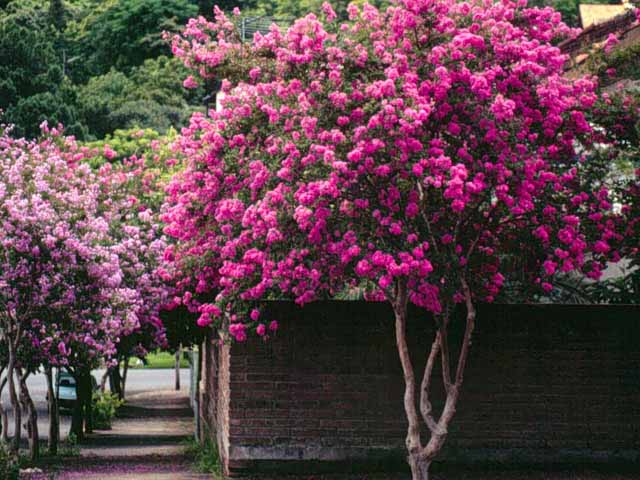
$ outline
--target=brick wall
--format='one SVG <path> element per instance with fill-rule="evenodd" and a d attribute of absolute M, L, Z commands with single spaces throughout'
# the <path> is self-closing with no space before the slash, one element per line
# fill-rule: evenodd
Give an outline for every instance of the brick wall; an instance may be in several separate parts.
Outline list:
<path fill-rule="evenodd" d="M 251 471 L 298 470 L 307 473 L 338 469 L 395 469 L 404 465 L 404 438 L 406 426 L 402 404 L 403 387 L 401 369 L 395 348 L 391 309 L 385 304 L 357 302 L 320 302 L 301 309 L 289 303 L 269 303 L 267 318 L 279 320 L 281 327 L 277 337 L 266 343 L 257 339 L 231 346 L 207 345 L 203 374 L 203 414 L 217 439 L 227 473 L 234 474 Z M 640 461 L 640 309 L 631 307 L 597 306 L 483 306 L 480 311 L 461 401 L 443 457 L 449 462 L 498 461 L 511 462 Z M 417 375 L 421 374 L 432 335 L 432 323 L 426 314 L 414 311 L 408 327 Z M 453 330 L 450 341 L 457 342 L 462 332 Z M 441 406 L 442 396 L 436 396 L 434 406 Z"/>

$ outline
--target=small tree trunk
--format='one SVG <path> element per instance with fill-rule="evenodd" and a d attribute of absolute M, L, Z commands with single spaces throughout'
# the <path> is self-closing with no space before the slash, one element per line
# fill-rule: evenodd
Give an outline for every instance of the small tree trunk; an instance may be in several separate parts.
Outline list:
<path fill-rule="evenodd" d="M 84 403 L 83 399 L 84 395 L 84 390 L 81 385 L 81 374 L 78 373 L 74 374 L 76 393 L 76 400 L 74 404 L 70 429 L 70 434 L 74 435 L 79 443 L 84 439 L 83 416 L 83 411 Z"/>
<path fill-rule="evenodd" d="M 431 462 L 419 456 L 409 456 L 409 463 L 411 468 L 412 476 L 412 480 L 429 480 L 429 470 Z"/>
<path fill-rule="evenodd" d="M 178 391 L 180 390 L 180 361 L 181 353 L 182 349 L 180 344 L 175 354 L 175 390 Z"/>
<path fill-rule="evenodd" d="M 106 388 L 106 383 L 110 375 L 110 372 L 108 368 L 103 375 L 101 379 L 100 386 L 100 390 L 103 394 L 105 392 Z"/>
<path fill-rule="evenodd" d="M 30 460 L 33 462 L 37 460 L 39 456 L 39 434 L 37 420 L 37 411 L 28 390 L 26 382 L 29 374 L 17 368 L 17 370 L 19 377 L 21 402 L 27 417 L 27 426 Z"/>
<path fill-rule="evenodd" d="M 49 425 L 48 444 L 48 448 L 49 454 L 53 456 L 57 455 L 60 434 L 59 429 L 59 414 L 58 401 L 54 387 L 52 368 L 48 365 L 46 369 L 48 408 Z"/>
<path fill-rule="evenodd" d="M 126 384 L 128 373 L 129 366 L 129 362 L 130 358 L 127 356 L 125 356 L 123 369 L 123 373 L 121 379 L 121 388 L 120 386 L 121 395 L 120 399 L 123 400 L 125 399 L 126 389 Z"/>
<path fill-rule="evenodd" d="M 16 391 L 15 378 L 16 353 L 11 341 L 8 342 L 9 348 L 9 361 L 7 373 L 8 380 L 9 394 L 13 412 L 14 414 L 14 434 L 11 449 L 13 452 L 17 453 L 20 447 L 22 426 L 21 423 L 21 409 L 17 393 Z"/>
<path fill-rule="evenodd" d="M 115 366 L 117 367 L 112 367 L 109 371 L 109 377 L 110 389 L 113 394 L 117 395 L 120 400 L 124 399 L 123 398 L 122 385 L 122 379 L 120 373 L 119 365 Z"/>
<path fill-rule="evenodd" d="M 0 425 L 1 433 L 0 437 L 3 443 L 8 443 L 8 415 L 6 411 L 3 406 L 1 399 L 0 401 Z M 4 389 L 7 383 L 7 378 L 5 375 L 0 383 L 0 400 Z"/>
<path fill-rule="evenodd" d="M 420 434 L 420 421 L 416 406 L 416 383 L 413 365 L 410 358 L 406 335 L 406 329 L 408 296 L 405 281 L 399 281 L 396 287 L 392 301 L 395 317 L 395 328 L 397 348 L 403 371 L 405 385 L 404 400 L 404 408 L 408 423 L 407 435 L 405 441 L 408 452 L 408 459 L 412 472 L 413 480 L 425 480 L 428 469 L 428 464 L 424 465 L 422 458 L 422 446 Z"/>
<path fill-rule="evenodd" d="M 93 415 L 92 417 L 93 390 L 90 371 L 89 373 L 83 373 L 84 409 L 85 433 L 89 434 L 93 433 Z"/>

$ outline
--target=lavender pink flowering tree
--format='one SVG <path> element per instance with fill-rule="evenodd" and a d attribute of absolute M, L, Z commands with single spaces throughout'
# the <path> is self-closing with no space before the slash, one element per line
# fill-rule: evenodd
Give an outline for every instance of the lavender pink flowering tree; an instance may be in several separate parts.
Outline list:
<path fill-rule="evenodd" d="M 20 439 L 20 409 L 13 375 L 18 374 L 21 394 L 30 405 L 25 376 L 39 365 L 24 365 L 24 359 L 39 357 L 24 354 L 25 345 L 36 351 L 43 362 L 66 366 L 108 353 L 127 322 L 118 315 L 103 315 L 124 293 L 121 288 L 119 267 L 103 244 L 106 234 L 105 223 L 97 214 L 97 186 L 94 176 L 86 166 L 71 167 L 58 144 L 64 141 L 56 130 L 47 131 L 48 137 L 38 142 L 11 139 L 3 129 L 0 145 L 0 218 L 2 225 L 0 236 L 0 330 L 8 351 L 7 379 L 15 420 L 13 448 L 17 450 Z M 36 412 L 31 408 L 30 434 L 37 449 L 37 423 L 34 419 Z M 32 450 L 32 456 L 37 455 L 37 450 Z"/>
<path fill-rule="evenodd" d="M 259 302 L 269 296 L 289 297 L 302 304 L 355 287 L 365 289 L 367 299 L 390 302 L 395 314 L 395 337 L 404 375 L 408 460 L 415 480 L 428 479 L 429 466 L 443 447 L 459 401 L 476 318 L 476 303 L 494 301 L 510 273 L 501 260 L 514 253 L 529 258 L 524 275 L 541 292 L 552 291 L 556 273 L 575 271 L 597 280 L 608 261 L 619 259 L 611 196 L 605 187 L 589 190 L 583 178 L 594 142 L 606 142 L 605 132 L 586 121 L 598 97 L 595 79 L 564 77 L 565 57 L 554 44 L 573 33 L 552 9 L 526 8 L 526 1 L 396 0 L 385 12 L 368 5 L 349 7 L 349 22 L 336 25 L 333 9 L 325 3 L 323 22 L 311 14 L 281 33 L 275 26 L 268 35 L 256 34 L 252 44 L 240 44 L 233 24 L 218 9 L 215 22 L 193 18 L 182 36 L 174 37 L 173 50 L 195 73 L 184 82 L 187 87 L 219 78 L 224 95 L 222 111 L 195 115 L 176 145 L 189 160 L 186 170 L 170 185 L 166 215 L 167 231 L 179 241 L 169 254 L 185 275 L 183 302 L 200 311 L 200 325 L 214 323 L 240 342 L 252 333 L 265 337 L 278 323 L 260 315 Z M 422 340 L 428 347 L 418 371 L 408 354 L 406 326 L 408 304 L 414 304 L 435 316 L 436 338 Z M 448 335 L 453 310 L 459 304 L 467 313 L 462 345 L 452 347 Z M 438 413 L 432 406 L 432 374 L 439 363 L 447 401 Z"/>
<path fill-rule="evenodd" d="M 0 140 L 0 283 L 0 334 L 7 349 L 8 363 L 5 375 L 16 419 L 13 447 L 17 450 L 20 439 L 20 410 L 13 372 L 18 374 L 22 404 L 32 406 L 26 384 L 26 375 L 43 365 L 51 381 L 51 366 L 65 368 L 75 376 L 79 399 L 72 423 L 72 432 L 81 438 L 84 432 L 91 430 L 91 370 L 103 362 L 110 364 L 117 361 L 122 338 L 136 339 L 137 344 L 125 348 L 138 348 L 139 338 L 150 335 L 153 345 L 163 345 L 165 332 L 157 314 L 168 296 L 167 276 L 160 266 L 166 246 L 157 219 L 147 207 L 141 208 L 138 199 L 144 189 L 130 186 L 148 180 L 135 158 L 119 167 L 103 167 L 97 174 L 83 161 L 96 153 L 77 145 L 73 139 L 63 136 L 61 129 L 48 129 L 45 125 L 42 139 L 37 141 L 15 140 L 3 130 Z M 30 438 L 37 439 L 37 425 L 35 408 L 26 408 L 30 417 Z M 31 454 L 37 456 L 36 440 Z"/>

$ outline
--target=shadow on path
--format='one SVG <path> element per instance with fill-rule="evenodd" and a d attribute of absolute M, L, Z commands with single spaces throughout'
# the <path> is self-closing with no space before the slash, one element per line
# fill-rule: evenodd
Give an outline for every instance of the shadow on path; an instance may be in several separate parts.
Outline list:
<path fill-rule="evenodd" d="M 138 392 L 128 397 L 126 405 L 121 408 L 111 430 L 93 432 L 80 446 L 80 456 L 65 459 L 65 463 L 52 477 L 57 480 L 159 479 L 184 480 L 210 479 L 210 476 L 194 473 L 191 468 L 192 460 L 186 453 L 185 441 L 193 437 L 193 415 L 186 392 L 177 392 L 169 390 L 155 390 L 147 392 Z"/>

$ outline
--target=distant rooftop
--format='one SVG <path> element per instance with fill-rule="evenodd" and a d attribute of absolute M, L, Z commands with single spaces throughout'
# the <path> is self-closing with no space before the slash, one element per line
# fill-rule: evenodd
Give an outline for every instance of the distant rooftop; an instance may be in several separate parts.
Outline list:
<path fill-rule="evenodd" d="M 620 4 L 580 4 L 579 9 L 582 26 L 584 28 L 604 23 L 626 12 L 633 7 L 629 2 L 624 2 Z"/>

